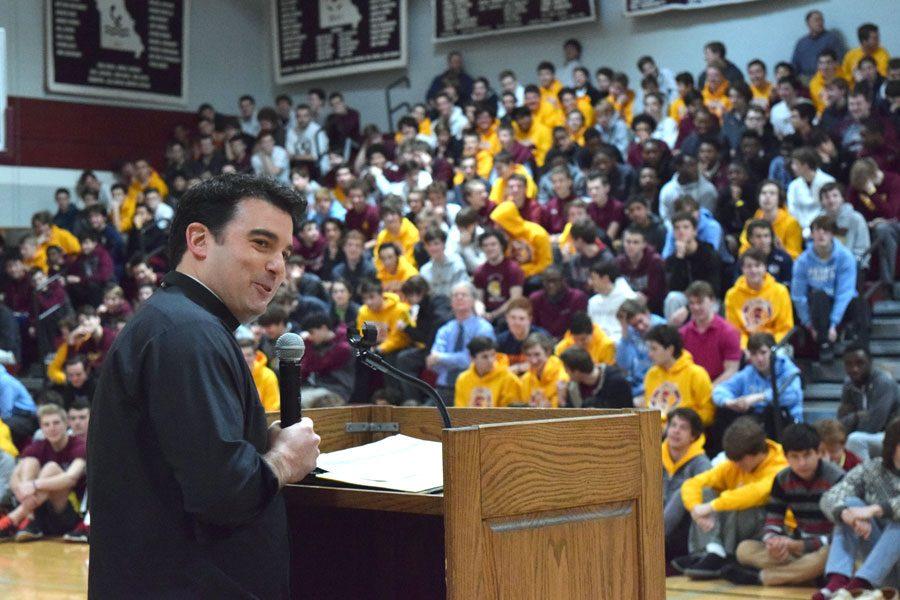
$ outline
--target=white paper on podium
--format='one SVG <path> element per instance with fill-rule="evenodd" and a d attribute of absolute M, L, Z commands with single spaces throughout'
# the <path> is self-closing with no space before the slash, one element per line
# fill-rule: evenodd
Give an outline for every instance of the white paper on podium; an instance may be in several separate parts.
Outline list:
<path fill-rule="evenodd" d="M 318 478 L 355 485 L 415 493 L 423 493 L 440 489 L 443 485 L 442 443 L 398 434 L 373 443 L 319 455 L 316 465 L 327 473 L 316 474 Z"/>

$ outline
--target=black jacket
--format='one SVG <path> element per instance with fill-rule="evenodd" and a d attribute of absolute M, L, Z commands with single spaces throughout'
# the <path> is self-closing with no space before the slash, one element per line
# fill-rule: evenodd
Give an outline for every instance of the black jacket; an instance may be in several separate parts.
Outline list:
<path fill-rule="evenodd" d="M 698 241 L 698 249 L 692 254 L 679 259 L 674 253 L 666 259 L 666 268 L 669 291 L 684 291 L 693 281 L 702 280 L 710 284 L 718 298 L 720 293 L 721 283 L 721 261 L 715 249 L 708 243 Z"/>
<path fill-rule="evenodd" d="M 164 278 L 163 286 L 120 332 L 103 365 L 92 408 L 88 448 L 88 481 L 92 524 L 89 575 L 89 598 L 284 598 L 289 596 L 289 549 L 285 508 L 276 477 L 262 458 L 267 448 L 266 420 L 251 375 L 232 333 L 239 323 L 222 302 L 197 281 L 173 271 Z"/>
<path fill-rule="evenodd" d="M 441 326 L 450 320 L 453 316 L 449 298 L 443 295 L 427 295 L 421 301 L 416 319 L 416 325 L 407 327 L 405 331 L 412 341 L 423 344 L 427 351 L 434 343 L 437 331 Z"/>

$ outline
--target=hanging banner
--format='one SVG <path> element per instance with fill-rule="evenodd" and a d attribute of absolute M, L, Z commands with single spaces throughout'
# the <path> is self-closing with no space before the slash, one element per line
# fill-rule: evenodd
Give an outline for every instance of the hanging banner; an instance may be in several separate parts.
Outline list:
<path fill-rule="evenodd" d="M 706 8 L 723 5 L 750 2 L 756 0 L 625 0 L 625 14 L 628 16 L 639 16 L 673 10 L 685 10 Z"/>
<path fill-rule="evenodd" d="M 188 0 L 46 0 L 45 26 L 47 89 L 52 92 L 122 99 L 184 104 L 186 100 Z"/>
<path fill-rule="evenodd" d="M 276 83 L 283 84 L 372 71 L 407 67 L 407 0 L 273 0 L 272 12 L 274 39 L 273 46 Z"/>
<path fill-rule="evenodd" d="M 560 26 L 596 20 L 596 0 L 432 0 L 432 9 L 434 25 L 433 37 L 435 42 L 455 40 L 493 34 Z"/>

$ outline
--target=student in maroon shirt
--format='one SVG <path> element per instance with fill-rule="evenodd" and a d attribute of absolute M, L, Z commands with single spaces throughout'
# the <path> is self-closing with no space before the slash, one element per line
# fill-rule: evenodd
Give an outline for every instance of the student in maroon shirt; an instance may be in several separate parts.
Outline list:
<path fill-rule="evenodd" d="M 680 328 L 685 348 L 693 355 L 694 362 L 707 370 L 714 386 L 727 380 L 737 372 L 742 354 L 740 346 L 740 334 L 736 328 L 716 313 L 716 300 L 712 287 L 705 281 L 695 281 L 685 290 L 692 319 Z"/>
<path fill-rule="evenodd" d="M 79 325 L 67 336 L 68 356 L 82 354 L 87 357 L 90 367 L 98 372 L 115 339 L 117 331 L 109 328 L 102 327 L 100 317 L 92 306 L 82 306 L 78 312 L 78 319 Z"/>
<path fill-rule="evenodd" d="M 525 176 L 518 173 L 513 173 L 507 177 L 506 188 L 506 198 L 500 201 L 508 200 L 514 202 L 522 217 L 526 220 L 536 223 L 540 223 L 542 216 L 542 208 L 535 199 L 527 198 L 527 180 Z"/>
<path fill-rule="evenodd" d="M 566 211 L 568 204 L 577 198 L 573 192 L 573 180 L 568 168 L 564 166 L 553 167 L 550 173 L 550 177 L 553 190 L 553 195 L 542 208 L 540 223 L 549 234 L 553 235 L 560 234 L 563 230 L 567 221 Z"/>
<path fill-rule="evenodd" d="M 88 304 L 95 306 L 100 304 L 105 286 L 114 278 L 114 263 L 109 253 L 100 243 L 100 235 L 92 230 L 82 232 L 78 237 L 81 244 L 81 251 L 69 267 L 65 279 L 68 292 L 77 306 Z"/>
<path fill-rule="evenodd" d="M 347 193 L 350 205 L 345 217 L 345 224 L 348 230 L 356 230 L 363 234 L 367 241 L 366 246 L 373 246 L 375 238 L 379 230 L 380 218 L 379 210 L 373 205 L 369 204 L 366 197 L 367 191 L 366 186 L 360 183 L 354 183 L 349 186 Z"/>
<path fill-rule="evenodd" d="M 32 307 L 31 301 L 33 292 L 32 283 L 21 257 L 16 254 L 7 259 L 5 266 L 6 278 L 2 285 L 2 290 L 5 304 L 15 313 L 29 313 Z"/>
<path fill-rule="evenodd" d="M 588 299 L 586 294 L 582 291 L 568 286 L 561 272 L 557 267 L 551 266 L 546 269 L 541 276 L 543 289 L 533 293 L 528 297 L 532 304 L 534 317 L 534 324 L 545 329 L 554 337 L 559 339 L 564 336 L 570 325 L 572 315 L 576 312 L 586 312 Z"/>
<path fill-rule="evenodd" d="M 653 313 L 661 315 L 663 308 L 663 300 L 667 291 L 665 275 L 665 263 L 656 251 L 646 242 L 644 231 L 640 228 L 628 226 L 623 235 L 623 253 L 615 258 L 621 274 L 628 282 L 631 289 L 639 294 Z"/>
<path fill-rule="evenodd" d="M 611 186 L 608 176 L 597 171 L 591 171 L 587 177 L 587 189 L 589 200 L 587 211 L 589 216 L 602 230 L 606 231 L 610 240 L 617 239 L 626 221 L 624 213 L 624 205 L 619 201 L 610 197 Z"/>
<path fill-rule="evenodd" d="M 294 252 L 305 259 L 306 269 L 321 277 L 325 256 L 326 240 L 322 235 L 315 221 L 307 220 L 300 225 L 299 234 L 294 245 Z"/>
<path fill-rule="evenodd" d="M 80 522 L 80 517 L 69 502 L 69 494 L 73 491 L 80 495 L 84 492 L 86 465 L 86 448 L 84 438 L 67 434 L 67 413 L 57 404 L 47 404 L 39 407 L 38 414 L 43 440 L 33 442 L 22 451 L 19 461 L 11 477 L 10 487 L 20 503 L 18 507 L 0 519 L 0 541 L 16 540 L 23 541 L 38 539 L 46 535 L 58 536 L 70 531 Z M 33 521 L 27 518 L 32 512 L 35 516 Z"/>
<path fill-rule="evenodd" d="M 476 269 L 473 276 L 473 281 L 479 296 L 480 300 L 484 302 L 486 311 L 484 318 L 493 323 L 504 315 L 510 303 L 513 299 L 522 297 L 524 281 L 524 274 L 520 266 L 514 261 L 506 257 L 507 239 L 502 233 L 494 229 L 490 229 L 479 236 L 478 241 L 479 245 L 487 261 Z"/>

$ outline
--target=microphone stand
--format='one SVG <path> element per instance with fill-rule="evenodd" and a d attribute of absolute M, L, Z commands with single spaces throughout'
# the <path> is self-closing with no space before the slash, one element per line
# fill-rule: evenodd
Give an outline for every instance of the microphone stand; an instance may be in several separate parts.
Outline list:
<path fill-rule="evenodd" d="M 446 406 L 443 400 L 435 389 L 427 383 L 402 371 L 386 362 L 380 355 L 371 352 L 371 348 L 360 336 L 353 336 L 348 339 L 350 344 L 355 350 L 356 358 L 366 366 L 395 379 L 406 382 L 422 391 L 434 401 L 440 413 L 445 428 L 452 428 L 450 417 Z"/>

